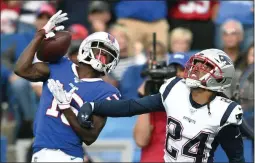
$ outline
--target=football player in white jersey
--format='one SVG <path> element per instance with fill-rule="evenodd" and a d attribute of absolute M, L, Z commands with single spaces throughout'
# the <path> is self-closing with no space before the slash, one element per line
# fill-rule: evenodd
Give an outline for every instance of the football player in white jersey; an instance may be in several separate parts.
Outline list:
<path fill-rule="evenodd" d="M 85 103 L 78 114 L 78 120 L 83 127 L 90 127 L 93 122 L 91 118 L 92 114 L 103 116 L 119 117 L 130 116 L 157 111 L 166 111 L 167 115 L 167 128 L 164 158 L 165 162 L 194 162 L 198 163 L 205 162 L 213 162 L 214 152 L 219 144 L 220 144 L 226 153 L 231 163 L 239 163 L 244 162 L 243 147 L 243 142 L 239 127 L 241 125 L 243 112 L 241 106 L 235 102 L 228 99 L 222 92 L 231 85 L 232 80 L 235 70 L 232 62 L 225 52 L 217 49 L 208 49 L 200 52 L 191 57 L 186 66 L 184 79 L 174 77 L 168 80 L 162 85 L 158 94 L 144 97 L 140 99 L 134 100 L 106 101 L 89 103 Z M 58 96 L 59 92 L 53 92 L 53 96 Z"/>

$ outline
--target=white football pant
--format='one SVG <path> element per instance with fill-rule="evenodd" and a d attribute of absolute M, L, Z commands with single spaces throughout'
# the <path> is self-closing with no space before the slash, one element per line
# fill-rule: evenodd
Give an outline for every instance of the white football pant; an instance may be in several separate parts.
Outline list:
<path fill-rule="evenodd" d="M 83 158 L 73 156 L 69 155 L 58 149 L 49 149 L 45 148 L 33 154 L 31 163 L 32 162 L 83 162 Z"/>

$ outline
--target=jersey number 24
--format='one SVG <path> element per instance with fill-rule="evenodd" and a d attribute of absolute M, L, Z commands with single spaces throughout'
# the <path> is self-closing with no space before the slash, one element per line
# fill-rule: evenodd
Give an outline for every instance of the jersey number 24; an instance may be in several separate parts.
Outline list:
<path fill-rule="evenodd" d="M 209 133 L 203 132 L 201 131 L 193 138 L 185 143 L 182 147 L 181 152 L 180 150 L 181 154 L 182 155 L 186 157 L 193 158 L 195 161 L 195 163 L 200 163 L 204 161 L 202 160 L 206 157 L 204 153 L 205 147 L 206 147 L 205 144 L 209 136 Z M 176 160 L 179 152 L 179 150 L 171 146 L 169 148 L 168 143 L 169 138 L 173 140 L 174 141 L 181 141 L 182 137 L 183 126 L 182 126 L 181 122 L 171 117 L 168 117 L 168 126 L 171 122 L 171 124 L 174 124 L 175 128 L 173 129 L 173 133 L 172 133 L 168 131 L 166 141 L 166 150 L 171 157 Z M 196 148 L 196 152 L 193 152 L 193 149 Z"/>

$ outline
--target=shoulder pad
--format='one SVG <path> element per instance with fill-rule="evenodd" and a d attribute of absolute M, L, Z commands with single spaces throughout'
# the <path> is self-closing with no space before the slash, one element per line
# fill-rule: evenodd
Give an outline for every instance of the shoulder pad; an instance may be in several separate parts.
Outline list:
<path fill-rule="evenodd" d="M 169 83 L 177 77 L 173 77 L 169 79 L 164 82 L 164 84 L 162 84 L 159 90 L 159 91 L 162 95 L 164 91 Z"/>
<path fill-rule="evenodd" d="M 233 110 L 229 117 L 227 121 L 227 123 L 239 125 L 242 123 L 243 111 L 241 106 L 239 105 L 237 105 Z"/>
<path fill-rule="evenodd" d="M 118 89 L 112 85 L 108 83 L 104 82 L 102 82 L 101 85 L 100 89 L 99 87 L 101 94 L 102 92 L 102 96 L 100 96 L 100 100 L 106 99 L 109 100 L 119 100 L 121 97 L 121 95 Z M 102 90 L 104 91 L 101 91 Z"/>
<path fill-rule="evenodd" d="M 226 103 L 230 104 L 232 101 L 233 103 L 233 101 L 224 97 L 220 97 L 220 100 Z"/>
<path fill-rule="evenodd" d="M 159 93 L 160 92 L 163 98 L 163 100 L 165 100 L 167 96 L 176 83 L 180 81 L 180 80 L 183 78 L 173 77 L 169 79 L 160 87 Z"/>
<path fill-rule="evenodd" d="M 227 125 L 229 124 L 240 125 L 242 122 L 243 111 L 241 106 L 235 102 L 234 102 L 230 100 L 231 102 L 228 106 L 221 120 L 220 125 L 221 126 Z"/>

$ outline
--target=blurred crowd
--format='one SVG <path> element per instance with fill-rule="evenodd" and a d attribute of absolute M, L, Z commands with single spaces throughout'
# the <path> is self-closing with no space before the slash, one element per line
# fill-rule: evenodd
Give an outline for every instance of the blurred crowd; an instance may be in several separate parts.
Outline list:
<path fill-rule="evenodd" d="M 14 65 L 19 56 L 32 39 L 36 31 L 42 28 L 56 11 L 61 10 L 68 13 L 69 20 L 64 23 L 65 29 L 72 33 L 72 41 L 67 55 L 75 64 L 80 42 L 91 33 L 99 31 L 107 31 L 117 39 L 120 45 L 120 62 L 114 71 L 104 77 L 104 80 L 115 86 L 120 90 L 123 99 L 138 98 L 144 95 L 144 87 L 146 78 L 140 75 L 148 66 L 149 57 L 153 50 L 152 33 L 156 33 L 156 57 L 159 62 L 164 61 L 169 65 L 176 66 L 176 75 L 182 77 L 185 64 L 190 56 L 201 50 L 209 48 L 216 48 L 221 49 L 227 53 L 234 63 L 236 70 L 235 76 L 231 88 L 224 92 L 229 98 L 240 101 L 244 108 L 246 117 L 253 123 L 254 96 L 253 92 L 254 86 L 254 45 L 253 41 L 254 31 L 254 1 L 222 1 L 218 0 L 202 1 L 171 0 L 153 1 L 127 1 L 123 0 L 111 1 L 64 0 L 44 1 L 1 0 L 1 6 L 1 121 L 1 127 L 11 144 L 15 144 L 16 140 L 26 138 L 33 138 L 32 125 L 37 106 L 40 98 L 42 83 L 31 83 L 17 76 L 13 72 Z M 164 138 L 157 137 L 157 133 L 165 132 L 165 115 L 164 113 L 143 115 L 130 118 L 109 118 L 99 138 L 133 138 L 135 143 L 146 151 L 150 141 L 159 141 L 158 145 L 164 147 Z M 142 161 L 150 161 L 149 152 L 146 156 L 142 157 Z M 160 128 L 155 126 L 155 122 L 164 124 Z M 139 152 L 139 148 L 135 148 L 135 152 Z M 134 160 L 139 161 L 138 155 Z"/>

